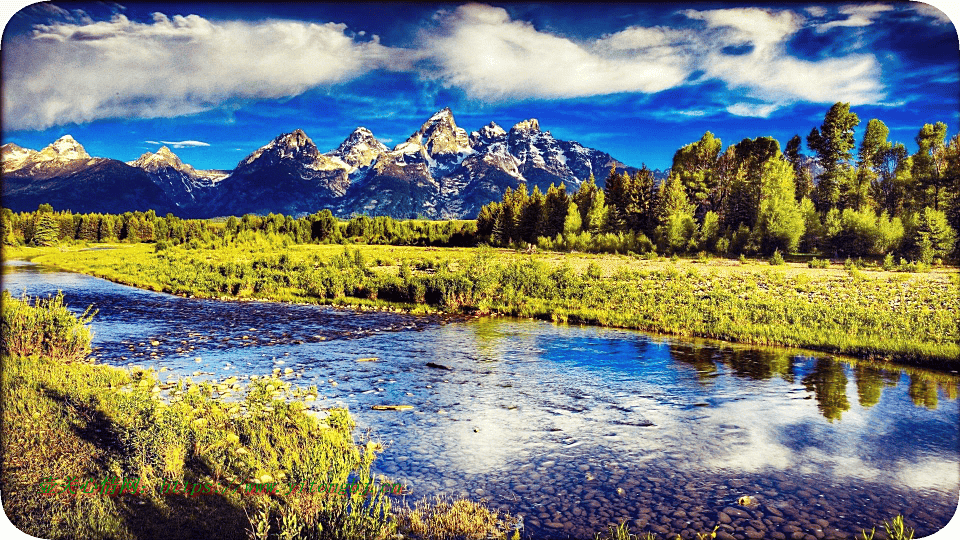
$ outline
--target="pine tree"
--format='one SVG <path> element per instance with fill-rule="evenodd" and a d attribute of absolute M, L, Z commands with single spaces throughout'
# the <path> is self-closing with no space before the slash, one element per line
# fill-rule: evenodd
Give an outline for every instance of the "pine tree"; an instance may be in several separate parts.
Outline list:
<path fill-rule="evenodd" d="M 761 199 L 758 211 L 757 230 L 760 240 L 760 248 L 766 255 L 778 251 L 785 253 L 794 252 L 798 249 L 799 240 L 804 231 L 804 217 L 795 198 L 794 171 L 791 165 L 781 160 L 769 160 L 764 168 Z"/>
<path fill-rule="evenodd" d="M 696 226 L 694 219 L 694 206 L 689 200 L 679 175 L 671 173 L 666 182 L 661 185 L 659 198 L 661 202 L 659 217 L 659 225 L 656 230 L 656 235 L 661 250 L 673 253 L 686 251 Z"/>
<path fill-rule="evenodd" d="M 813 128 L 807 138 L 808 147 L 816 153 L 817 159 L 824 171 L 819 177 L 815 197 L 815 202 L 821 212 L 837 206 L 840 199 L 840 184 L 850 168 L 851 151 L 854 147 L 854 129 L 860 122 L 856 114 L 850 111 L 850 104 L 838 102 L 831 107 L 826 114 L 820 129 Z"/>
<path fill-rule="evenodd" d="M 35 222 L 33 238 L 33 243 L 38 246 L 52 246 L 57 244 L 59 237 L 59 221 L 53 213 L 39 210 L 34 217 Z"/>

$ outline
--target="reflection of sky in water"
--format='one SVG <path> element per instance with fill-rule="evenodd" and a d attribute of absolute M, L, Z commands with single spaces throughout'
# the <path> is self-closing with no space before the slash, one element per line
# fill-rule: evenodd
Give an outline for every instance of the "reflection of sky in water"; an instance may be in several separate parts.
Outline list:
<path fill-rule="evenodd" d="M 170 367 L 176 375 L 193 375 L 195 379 L 269 373 L 274 367 L 295 369 L 297 386 L 318 385 L 321 393 L 315 407 L 348 406 L 362 430 L 387 443 L 386 459 L 404 458 L 419 463 L 416 474 L 473 476 L 507 472 L 521 477 L 530 461 L 554 460 L 560 463 L 590 463 L 594 455 L 615 455 L 622 465 L 642 477 L 647 466 L 671 466 L 705 475 L 781 472 L 800 484 L 813 481 L 841 489 L 871 481 L 922 490 L 949 504 L 956 499 L 960 481 L 957 382 L 940 376 L 941 387 L 923 382 L 932 375 L 919 369 L 907 373 L 852 366 L 835 360 L 797 356 L 784 350 L 761 350 L 710 342 L 658 338 L 637 332 L 590 327 L 566 327 L 541 322 L 494 319 L 439 325 L 436 320 L 386 313 L 358 313 L 307 306 L 190 300 L 139 290 L 80 275 L 30 270 L 3 275 L 5 289 L 45 295 L 62 288 L 72 310 L 94 303 L 101 310 L 94 323 L 98 353 L 105 362 Z M 403 413 L 371 411 L 373 404 L 412 404 L 416 410 Z M 150 336 L 163 343 L 156 348 L 138 346 Z M 381 361 L 358 363 L 356 358 L 376 356 Z M 449 371 L 425 366 L 429 362 L 449 366 Z"/>

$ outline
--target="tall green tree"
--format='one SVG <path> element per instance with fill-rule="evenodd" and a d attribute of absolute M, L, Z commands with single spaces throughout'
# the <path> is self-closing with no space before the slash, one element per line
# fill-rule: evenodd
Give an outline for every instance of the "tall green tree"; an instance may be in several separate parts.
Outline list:
<path fill-rule="evenodd" d="M 773 159 L 766 162 L 763 172 L 760 204 L 758 210 L 757 227 L 756 231 L 759 236 L 759 244 L 762 251 L 769 254 L 777 250 L 787 253 L 796 251 L 805 226 L 804 218 L 799 203 L 795 200 L 794 170 L 790 164 L 782 160 Z"/>
<path fill-rule="evenodd" d="M 945 141 L 947 126 L 941 121 L 933 125 L 925 124 L 921 129 L 915 139 L 919 150 L 914 154 L 912 174 L 917 182 L 916 186 L 924 192 L 924 204 L 931 204 L 935 210 L 939 210 L 942 193 L 949 183 L 946 173 L 947 167 L 947 157 Z"/>
<path fill-rule="evenodd" d="M 519 229 L 520 238 L 524 241 L 530 243 L 536 243 L 538 236 L 542 236 L 542 230 L 546 221 L 545 211 L 546 207 L 546 199 L 538 186 L 534 186 L 532 194 L 528 198 L 524 207 L 520 218 Z"/>
<path fill-rule="evenodd" d="M 814 127 L 807 137 L 807 146 L 816 153 L 816 158 L 823 170 L 819 176 L 814 200 L 821 212 L 838 206 L 840 200 L 841 184 L 852 182 L 850 161 L 852 157 L 851 152 L 855 146 L 854 129 L 860 122 L 858 116 L 850 110 L 850 104 L 838 102 L 829 109 L 819 130 Z"/>
<path fill-rule="evenodd" d="M 590 232 L 597 232 L 604 226 L 606 218 L 606 208 L 604 191 L 597 187 L 593 173 L 589 178 L 583 182 L 577 192 L 572 196 L 572 200 L 577 206 L 580 212 L 583 229 Z"/>
<path fill-rule="evenodd" d="M 812 176 L 808 168 L 804 166 L 804 156 L 801 152 L 803 142 L 801 136 L 798 134 L 790 139 L 784 151 L 784 155 L 793 168 L 795 177 L 795 198 L 799 201 L 809 196 L 813 189 L 813 185 Z"/>
<path fill-rule="evenodd" d="M 551 238 L 562 232 L 569 204 L 569 198 L 564 185 L 556 186 L 552 182 L 546 194 L 545 201 L 545 216 L 546 220 L 544 229 L 541 235 Z"/>
<path fill-rule="evenodd" d="M 691 203 L 696 206 L 698 216 L 710 209 L 708 197 L 716 187 L 717 180 L 716 173 L 716 166 L 722 147 L 722 141 L 714 136 L 711 132 L 707 131 L 700 139 L 681 148 L 674 155 L 670 173 L 678 176 Z"/>
<path fill-rule="evenodd" d="M 659 223 L 655 235 L 661 250 L 673 253 L 685 252 L 696 229 L 694 217 L 695 206 L 690 202 L 685 189 L 679 176 L 672 173 L 660 187 L 660 203 Z"/>

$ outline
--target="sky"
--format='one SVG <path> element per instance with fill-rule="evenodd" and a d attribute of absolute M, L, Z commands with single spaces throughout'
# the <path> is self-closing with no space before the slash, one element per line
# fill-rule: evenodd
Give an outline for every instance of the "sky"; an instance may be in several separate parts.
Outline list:
<path fill-rule="evenodd" d="M 2 142 L 38 149 L 69 133 L 93 155 L 129 161 L 164 144 L 196 168 L 232 169 L 243 158 L 281 134 L 302 128 L 322 151 L 334 150 L 357 126 L 364 126 L 390 147 L 405 141 L 435 111 L 450 106 L 458 125 L 471 132 L 494 120 L 505 129 L 526 118 L 537 118 L 543 131 L 607 152 L 628 165 L 667 169 L 676 150 L 709 130 L 728 145 L 747 137 L 774 136 L 784 145 L 795 133 L 805 137 L 835 101 L 849 102 L 861 120 L 857 142 L 870 118 L 880 118 L 890 129 L 890 139 L 915 150 L 914 138 L 923 123 L 946 122 L 949 136 L 960 130 L 960 47 L 955 26 L 941 10 L 922 3 L 804 3 L 472 4 L 380 3 L 346 4 L 47 2 L 11 9 L 2 40 Z"/>

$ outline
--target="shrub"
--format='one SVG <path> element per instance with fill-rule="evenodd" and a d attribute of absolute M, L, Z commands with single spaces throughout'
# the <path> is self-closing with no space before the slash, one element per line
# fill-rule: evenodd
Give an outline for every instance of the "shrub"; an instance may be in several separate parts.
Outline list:
<path fill-rule="evenodd" d="M 808 268 L 814 268 L 823 269 L 829 267 L 829 260 L 825 259 L 819 259 L 815 257 L 808 262 Z"/>
<path fill-rule="evenodd" d="M 20 299 L 13 298 L 6 290 L 2 292 L 2 336 L 0 336 L 0 348 L 3 354 L 26 356 L 38 354 L 61 360 L 80 360 L 90 352 L 91 333 L 87 326 L 96 312 L 90 305 L 78 319 L 64 304 L 62 292 L 58 292 L 55 297 L 37 298 L 31 307 L 29 298 L 24 296 Z"/>
<path fill-rule="evenodd" d="M 769 265 L 784 265 L 785 262 L 778 248 L 773 254 L 769 260 Z"/>

